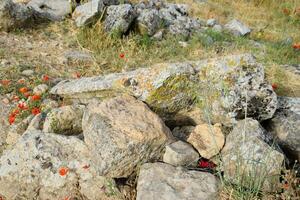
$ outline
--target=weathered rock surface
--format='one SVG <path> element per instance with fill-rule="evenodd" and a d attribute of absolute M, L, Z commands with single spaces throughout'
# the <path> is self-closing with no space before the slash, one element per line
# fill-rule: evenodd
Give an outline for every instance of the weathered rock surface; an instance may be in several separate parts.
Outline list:
<path fill-rule="evenodd" d="M 171 34 L 178 35 L 182 35 L 186 37 L 190 36 L 191 34 L 192 33 L 196 31 L 196 30 L 200 30 L 201 27 L 201 23 L 197 20 L 184 16 L 180 17 L 179 17 L 175 20 L 172 23 L 169 27 L 169 30 Z"/>
<path fill-rule="evenodd" d="M 153 200 L 157 199 L 164 200 L 181 200 L 185 199 L 196 200 L 213 200 L 218 199 L 218 179 L 211 174 L 205 172 L 193 171 L 188 171 L 182 168 L 178 167 L 177 168 L 167 164 L 161 163 L 148 163 L 143 165 L 140 171 L 138 180 L 137 191 L 137 200 Z"/>
<path fill-rule="evenodd" d="M 37 85 L 37 86 L 33 88 L 33 93 L 37 95 L 42 95 L 47 92 L 49 88 L 48 85 L 44 84 L 39 84 L 41 85 Z"/>
<path fill-rule="evenodd" d="M 178 4 L 168 3 L 165 1 L 161 1 L 151 0 L 147 2 L 141 2 L 135 5 L 135 9 L 138 15 L 137 22 L 138 27 L 141 33 L 143 34 L 148 32 L 148 35 L 153 35 L 158 28 L 163 28 L 168 31 L 172 34 L 177 35 L 182 35 L 188 37 L 191 33 L 196 31 L 200 31 L 201 25 L 204 25 L 201 21 L 188 16 L 188 9 L 189 11 L 188 5 L 184 4 Z"/>
<path fill-rule="evenodd" d="M 232 20 L 226 24 L 225 24 L 224 28 L 229 31 L 236 36 L 243 36 L 248 34 L 252 31 L 249 28 L 240 21 L 236 19 L 234 19 Z"/>
<path fill-rule="evenodd" d="M 76 8 L 74 11 L 72 16 L 76 23 L 77 27 L 81 27 L 95 22 L 100 15 L 103 8 L 102 0 L 93 0 L 77 7 Z"/>
<path fill-rule="evenodd" d="M 1 18 L 0 25 L 0 29 L 9 30 L 13 28 L 18 28 L 27 25 L 32 18 L 33 16 L 33 11 L 27 6 L 25 2 L 24 3 L 17 0 L 1 0 L 0 5 L 0 20 Z"/>
<path fill-rule="evenodd" d="M 38 131 L 26 132 L 11 151 L 6 151 L 0 160 L 0 195 L 6 199 L 14 200 L 22 198 L 27 199 L 39 199 L 43 200 L 50 199 L 60 199 L 84 197 L 90 200 L 115 199 L 120 199 L 118 191 L 113 180 L 98 176 L 90 161 L 87 146 L 81 141 L 74 137 L 68 137 L 52 134 L 47 134 Z"/>
<path fill-rule="evenodd" d="M 103 11 L 106 6 L 115 5 L 119 4 L 119 1 L 117 0 L 92 0 L 81 5 L 77 6 L 73 13 L 73 19 L 74 19 L 77 26 L 80 27 L 92 24 L 93 23 L 100 17 Z"/>
<path fill-rule="evenodd" d="M 7 131 L 9 128 L 8 116 L 11 108 L 9 105 L 3 103 L 2 100 L 2 98 L 4 97 L 0 96 L 0 157 L 4 149 L 6 141 L 7 133 Z"/>
<path fill-rule="evenodd" d="M 10 125 L 6 132 L 7 136 L 6 139 L 6 143 L 11 146 L 14 145 L 26 130 L 27 129 L 29 124 L 30 124 L 32 119 L 33 119 L 33 115 L 29 115 L 28 117 L 17 123 Z"/>
<path fill-rule="evenodd" d="M 286 153 L 290 157 L 299 161 L 300 161 L 300 98 L 279 97 L 279 107 L 274 116 L 271 120 L 267 122 L 267 129 L 274 135 L 275 139 Z"/>
<path fill-rule="evenodd" d="M 212 18 L 210 19 L 208 19 L 206 23 L 207 26 L 212 27 L 218 24 L 218 21 L 216 19 Z"/>
<path fill-rule="evenodd" d="M 181 141 L 177 141 L 177 142 L 170 144 L 166 146 L 166 150 L 163 157 L 163 161 L 166 163 L 176 166 L 194 166 L 196 165 L 199 158 L 199 155 L 195 149 L 189 144 L 185 142 Z"/>
<path fill-rule="evenodd" d="M 284 155 L 276 150 L 276 144 L 272 142 L 272 138 L 268 134 L 261 126 L 258 121 L 249 118 L 245 120 L 239 121 L 230 134 L 226 138 L 226 143 L 221 153 L 222 159 L 222 164 L 225 178 L 226 178 L 235 183 L 246 187 L 252 185 L 257 186 L 262 185 L 264 191 L 273 191 L 278 189 L 279 179 L 284 159 Z"/>
<path fill-rule="evenodd" d="M 160 14 L 161 16 L 164 20 L 166 24 L 166 26 L 173 24 L 176 19 L 181 17 L 183 16 L 187 16 L 188 12 L 188 6 L 185 4 L 179 4 L 165 3 L 163 7 L 160 10 Z"/>
<path fill-rule="evenodd" d="M 71 5 L 69 0 L 30 0 L 30 2 L 26 5 L 30 7 L 30 9 L 34 10 L 35 16 L 36 16 L 43 19 L 48 19 L 53 21 L 57 21 L 62 20 L 68 15 L 71 14 Z"/>
<path fill-rule="evenodd" d="M 107 10 L 107 14 L 106 18 L 104 22 L 104 27 L 107 32 L 110 32 L 114 34 L 121 35 L 127 32 L 134 19 L 136 18 L 136 14 L 134 8 L 129 4 L 123 4 L 119 5 L 113 5 L 108 7 Z"/>
<path fill-rule="evenodd" d="M 84 139 L 91 152 L 93 162 L 97 168 L 98 172 L 102 175 L 115 178 L 126 177 L 136 170 L 136 167 L 141 164 L 153 160 L 158 160 L 161 156 L 166 144 L 170 142 L 173 139 L 170 131 L 164 124 L 162 120 L 143 103 L 130 96 L 121 96 L 106 100 L 101 103 L 92 103 L 88 106 L 88 110 L 84 114 L 83 123 Z"/>
<path fill-rule="evenodd" d="M 181 127 L 175 127 L 172 131 L 173 136 L 183 141 L 187 141 L 188 138 L 191 133 L 195 128 L 195 126 L 185 126 Z"/>
<path fill-rule="evenodd" d="M 102 98 L 106 98 L 121 93 L 129 93 L 141 100 L 145 102 L 166 121 L 174 121 L 174 116 L 181 111 L 186 110 L 181 115 L 181 124 L 183 124 L 183 118 L 190 121 L 191 119 L 187 111 L 192 110 L 197 106 L 202 110 L 209 110 L 212 117 L 213 123 L 221 122 L 229 126 L 236 122 L 236 119 L 241 119 L 245 117 L 247 109 L 247 116 L 260 120 L 265 120 L 272 117 L 277 107 L 277 97 L 271 86 L 265 83 L 264 78 L 264 71 L 263 67 L 255 61 L 254 57 L 248 54 L 241 54 L 193 62 L 177 63 L 168 63 L 155 65 L 150 68 L 142 68 L 132 71 L 122 73 L 118 73 L 97 77 L 84 78 L 68 81 L 62 81 L 51 90 L 52 94 L 60 95 L 66 98 L 75 99 L 80 99 L 82 102 L 95 97 Z M 202 118 L 207 119 L 203 114 Z"/>
<path fill-rule="evenodd" d="M 155 9 L 144 9 L 139 15 L 137 19 L 137 26 L 139 31 L 142 35 L 147 34 L 150 36 L 154 35 L 157 31 L 160 27 L 161 29 L 162 23 L 163 23 L 161 17 L 160 19 L 159 11 Z"/>
<path fill-rule="evenodd" d="M 82 133 L 82 119 L 84 110 L 84 106 L 77 105 L 73 105 L 71 106 L 65 106 L 58 108 L 52 109 L 47 115 L 44 124 L 43 128 L 43 132 L 48 133 L 54 133 L 66 135 L 74 135 Z"/>
<path fill-rule="evenodd" d="M 225 141 L 225 138 L 222 132 L 220 124 L 212 125 L 207 124 L 203 124 L 201 125 L 197 125 L 190 134 L 187 139 L 187 141 L 195 147 L 201 156 L 207 159 L 209 159 L 218 154 L 224 145 Z"/>

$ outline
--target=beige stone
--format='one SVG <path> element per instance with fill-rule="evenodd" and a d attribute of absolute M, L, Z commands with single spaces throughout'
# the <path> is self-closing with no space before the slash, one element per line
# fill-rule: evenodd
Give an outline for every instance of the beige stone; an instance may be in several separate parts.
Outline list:
<path fill-rule="evenodd" d="M 205 124 L 200 124 L 202 125 L 197 125 L 193 131 L 192 131 L 187 140 L 188 142 L 194 146 L 202 157 L 209 159 L 219 153 L 223 146 L 224 146 L 225 138 L 222 132 L 220 124 L 213 125 Z"/>

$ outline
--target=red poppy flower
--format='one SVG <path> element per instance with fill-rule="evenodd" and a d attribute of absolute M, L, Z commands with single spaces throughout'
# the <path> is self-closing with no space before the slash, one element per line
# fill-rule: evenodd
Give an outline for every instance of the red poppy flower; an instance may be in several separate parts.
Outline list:
<path fill-rule="evenodd" d="M 25 102 L 21 102 L 18 104 L 18 108 L 20 108 L 22 110 L 27 110 L 28 108 L 28 107 Z"/>
<path fill-rule="evenodd" d="M 24 84 L 25 83 L 25 79 L 19 79 L 17 82 L 20 84 Z"/>
<path fill-rule="evenodd" d="M 65 176 L 69 171 L 70 170 L 66 167 L 62 167 L 59 169 L 59 173 L 61 176 Z"/>
<path fill-rule="evenodd" d="M 39 95 L 33 95 L 31 98 L 32 101 L 37 101 L 41 99 L 41 96 Z"/>
<path fill-rule="evenodd" d="M 11 81 L 9 80 L 1 80 L 0 83 L 4 86 L 8 86 L 9 85 Z"/>
<path fill-rule="evenodd" d="M 65 197 L 64 200 L 70 200 L 70 197 Z M 1 200 L 1 199 L 0 198 L 0 200 Z"/>
<path fill-rule="evenodd" d="M 10 125 L 12 125 L 15 121 L 15 116 L 11 115 L 11 117 L 10 115 L 8 120 Z"/>
<path fill-rule="evenodd" d="M 26 87 L 23 87 L 19 89 L 20 93 L 24 93 L 23 94 L 29 91 L 28 90 Z"/>
<path fill-rule="evenodd" d="M 216 167 L 216 163 L 215 165 L 213 162 L 206 160 L 200 160 L 198 164 L 199 167 L 202 168 L 211 168 L 211 169 Z"/>
<path fill-rule="evenodd" d="M 50 79 L 48 75 L 43 75 L 42 78 L 43 81 L 46 82 L 50 80 L 48 79 Z"/>
<path fill-rule="evenodd" d="M 272 86 L 273 90 L 276 90 L 278 87 L 279 86 L 275 83 L 273 83 Z"/>
<path fill-rule="evenodd" d="M 42 111 L 38 108 L 36 107 L 32 109 L 31 112 L 33 115 L 36 115 L 40 113 Z"/>
<path fill-rule="evenodd" d="M 300 50 L 300 43 L 295 43 L 294 45 L 293 43 L 293 48 L 296 50 Z"/>
<path fill-rule="evenodd" d="M 124 55 L 126 54 L 122 53 L 118 56 L 122 59 L 126 56 Z"/>

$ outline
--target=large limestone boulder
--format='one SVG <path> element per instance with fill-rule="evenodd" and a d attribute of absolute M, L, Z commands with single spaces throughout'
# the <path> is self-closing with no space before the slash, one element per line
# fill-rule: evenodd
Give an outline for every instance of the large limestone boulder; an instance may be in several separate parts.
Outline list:
<path fill-rule="evenodd" d="M 32 19 L 33 15 L 33 11 L 26 5 L 29 1 L 11 0 L 1 0 L 0 3 L 0 29 L 8 30 L 25 26 L 29 24 L 29 23 Z"/>
<path fill-rule="evenodd" d="M 74 135 L 82 133 L 82 120 L 84 109 L 86 107 L 79 105 L 72 105 L 70 106 L 65 106 L 58 108 L 53 109 L 48 113 L 47 114 L 43 127 L 43 132 L 48 133 L 54 133 L 66 135 Z"/>
<path fill-rule="evenodd" d="M 140 171 L 138 180 L 137 189 L 137 200 L 153 200 L 157 199 L 164 200 L 181 200 L 185 199 L 198 200 L 214 200 L 218 199 L 218 186 L 219 182 L 217 178 L 213 175 L 205 172 L 193 171 L 189 171 L 179 167 L 174 167 L 170 165 L 162 163 L 148 163 L 143 165 Z"/>
<path fill-rule="evenodd" d="M 91 152 L 93 162 L 99 173 L 104 176 L 118 178 L 127 177 L 135 171 L 139 165 L 152 160 L 157 160 L 161 158 L 165 145 L 171 141 L 172 137 L 170 130 L 165 125 L 161 119 L 147 107 L 147 105 L 142 102 L 137 100 L 133 97 L 125 95 L 117 97 L 98 103 L 93 103 L 89 104 L 88 109 L 84 114 L 83 121 L 84 140 Z"/>
<path fill-rule="evenodd" d="M 14 200 L 23 198 L 28 200 L 39 199 L 43 200 L 50 199 L 64 199 L 83 198 L 91 200 L 116 199 L 122 199 L 113 180 L 99 176 L 97 174 L 91 163 L 88 150 L 85 144 L 80 140 L 74 137 L 68 137 L 52 134 L 46 134 L 39 131 L 31 131 L 24 134 L 13 148 L 12 150 L 6 151 L 0 160 L 0 196 L 6 199 Z"/>
<path fill-rule="evenodd" d="M 59 21 L 64 19 L 67 15 L 71 14 L 72 10 L 71 9 L 71 5 L 69 0 L 29 0 L 31 1 L 27 4 L 30 8 L 30 9 L 34 10 L 36 16 L 40 18 L 47 19 L 53 21 Z"/>
<path fill-rule="evenodd" d="M 189 135 L 187 139 L 187 143 L 188 142 L 194 146 L 202 157 L 209 159 L 218 154 L 224 145 L 225 141 L 225 137 L 222 132 L 220 124 L 213 125 L 205 124 L 200 124 L 202 125 L 197 125 Z"/>
<path fill-rule="evenodd" d="M 273 191 L 278 189 L 279 180 L 284 159 L 284 155 L 275 149 L 278 149 L 276 143 L 273 142 L 271 137 L 261 126 L 258 121 L 249 118 L 238 122 L 231 132 L 226 138 L 226 143 L 221 153 L 222 165 L 225 178 L 234 183 L 248 187 L 262 187 L 263 190 L 268 191 Z"/>
<path fill-rule="evenodd" d="M 267 128 L 274 136 L 276 140 L 289 157 L 296 160 L 300 161 L 300 98 L 279 97 L 279 107 L 274 116 L 271 120 L 267 122 Z"/>
<path fill-rule="evenodd" d="M 171 122 L 176 125 L 176 121 L 179 117 L 181 125 L 190 125 L 183 122 L 185 121 L 201 121 L 198 115 L 194 115 L 197 119 L 193 120 L 188 111 L 194 112 L 195 108 L 199 108 L 202 112 L 201 118 L 205 121 L 209 117 L 215 123 L 220 122 L 229 126 L 236 123 L 236 119 L 242 119 L 246 116 L 255 118 L 260 121 L 268 119 L 272 117 L 277 107 L 277 97 L 271 86 L 265 83 L 264 78 L 264 68 L 256 62 L 254 57 L 248 54 L 234 55 L 212 59 L 198 61 L 179 63 L 170 63 L 158 64 L 148 68 L 142 68 L 132 71 L 121 73 L 117 73 L 96 77 L 92 77 L 60 82 L 59 84 L 52 88 L 51 93 L 56 94 L 69 99 L 85 102 L 93 98 L 107 98 L 115 95 L 119 93 L 128 93 L 145 102 L 168 123 Z M 176 115 L 180 112 L 180 117 Z"/>
<path fill-rule="evenodd" d="M 106 18 L 104 22 L 104 27 L 106 31 L 112 33 L 112 34 L 121 35 L 127 32 L 134 19 L 136 18 L 136 14 L 134 8 L 129 4 L 123 4 L 119 5 L 113 5 L 108 7 L 107 10 L 107 14 Z"/>

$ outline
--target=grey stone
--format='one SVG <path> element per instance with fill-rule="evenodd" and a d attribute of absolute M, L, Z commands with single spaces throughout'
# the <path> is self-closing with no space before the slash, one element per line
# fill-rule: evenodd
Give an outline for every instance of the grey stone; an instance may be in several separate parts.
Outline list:
<path fill-rule="evenodd" d="M 278 97 L 278 109 L 279 111 L 284 110 L 289 110 L 297 114 L 298 115 L 300 115 L 300 98 L 294 97 Z"/>
<path fill-rule="evenodd" d="M 218 199 L 218 193 L 219 183 L 218 179 L 211 174 L 205 172 L 193 171 L 188 171 L 180 167 L 175 167 L 167 164 L 161 163 L 147 163 L 142 166 L 139 175 L 137 187 L 137 200 L 153 200 L 157 199 L 164 200 L 181 200 L 185 199 L 194 200 L 214 200 Z"/>
<path fill-rule="evenodd" d="M 46 93 L 48 91 L 49 87 L 47 84 L 42 84 L 35 86 L 33 89 L 33 93 L 37 95 L 42 95 Z"/>
<path fill-rule="evenodd" d="M 207 26 L 212 27 L 216 25 L 218 24 L 216 23 L 218 23 L 216 19 L 212 18 L 210 19 L 208 19 L 206 23 Z"/>
<path fill-rule="evenodd" d="M 200 31 L 201 25 L 199 21 L 185 16 L 181 16 L 174 20 L 170 26 L 169 26 L 168 30 L 169 30 L 171 34 L 178 35 L 182 35 L 186 37 L 190 36 L 194 31 Z"/>
<path fill-rule="evenodd" d="M 64 57 L 69 61 L 92 61 L 93 59 L 91 54 L 89 53 L 84 52 L 80 51 L 78 51 L 74 50 L 76 51 L 69 51 L 65 52 Z"/>
<path fill-rule="evenodd" d="M 55 108 L 58 108 L 59 106 L 58 102 L 54 100 L 50 99 L 44 99 L 42 102 L 41 107 L 44 108 L 42 109 L 46 111 L 51 110 Z"/>
<path fill-rule="evenodd" d="M 284 155 L 277 150 L 277 145 L 272 141 L 272 137 L 262 128 L 258 121 L 248 118 L 245 120 L 239 121 L 230 134 L 226 138 L 226 143 L 221 153 L 222 159 L 222 164 L 225 178 L 234 183 L 247 187 L 254 186 L 258 187 L 261 186 L 264 191 L 274 191 L 278 189 L 279 185 L 279 180 L 284 159 Z"/>
<path fill-rule="evenodd" d="M 5 149 L 6 143 L 7 132 L 9 128 L 9 125 L 8 118 L 11 107 L 10 105 L 6 104 L 5 105 L 2 101 L 3 96 L 0 96 L 0 156 L 2 155 L 2 151 Z"/>
<path fill-rule="evenodd" d="M 232 20 L 225 25 L 224 28 L 229 31 L 236 36 L 243 36 L 248 34 L 252 31 L 249 28 L 240 21 L 236 19 L 234 19 Z"/>
<path fill-rule="evenodd" d="M 177 4 L 173 4 L 170 3 L 166 4 L 160 9 L 160 13 L 161 17 L 164 21 L 166 25 L 167 26 L 168 26 L 174 23 L 174 19 L 175 20 L 180 17 L 188 15 L 187 14 L 187 6 Z"/>
<path fill-rule="evenodd" d="M 300 98 L 280 97 L 279 100 L 279 107 L 274 116 L 271 120 L 267 122 L 267 128 L 273 135 L 279 144 L 289 157 L 296 160 L 300 161 Z"/>
<path fill-rule="evenodd" d="M 129 4 L 122 4 L 120 5 L 113 5 L 108 7 L 107 10 L 107 15 L 104 22 L 104 27 L 107 32 L 110 32 L 116 34 L 121 35 L 127 32 L 134 19 L 136 18 L 136 14 L 134 8 Z"/>
<path fill-rule="evenodd" d="M 151 160 L 157 160 L 161 158 L 165 145 L 173 140 L 170 130 L 165 125 L 162 120 L 143 103 L 130 96 L 125 95 L 106 100 L 101 103 L 89 103 L 88 110 L 84 113 L 83 122 L 84 140 L 91 152 L 92 160 L 100 174 L 107 177 L 112 177 L 116 178 L 127 177 L 135 171 L 137 170 L 138 165 L 142 164 Z"/>
<path fill-rule="evenodd" d="M 76 23 L 77 27 L 80 27 L 88 25 L 95 22 L 100 16 L 102 11 L 104 7 L 103 2 L 102 0 L 93 0 L 77 7 L 76 8 L 73 13 L 72 16 Z"/>
<path fill-rule="evenodd" d="M 217 32 L 222 32 L 223 28 L 221 25 L 217 24 L 213 26 L 212 29 L 213 30 Z"/>
<path fill-rule="evenodd" d="M 43 132 L 50 133 L 54 133 L 66 135 L 76 135 L 82 133 L 82 119 L 84 110 L 84 106 L 78 105 L 73 105 L 71 106 L 65 106 L 58 108 L 52 109 L 47 115 L 44 124 L 43 128 Z"/>
<path fill-rule="evenodd" d="M 22 70 L 22 75 L 27 76 L 31 76 L 35 73 L 34 72 L 33 70 L 24 70 L 23 72 Z"/>
<path fill-rule="evenodd" d="M 163 157 L 163 161 L 166 163 L 176 166 L 190 166 L 188 167 L 196 166 L 197 162 L 199 158 L 199 155 L 195 149 L 189 144 L 182 141 L 177 141 L 177 142 L 170 144 L 166 146 L 166 150 Z"/>
<path fill-rule="evenodd" d="M 20 137 L 21 137 L 28 127 L 28 126 L 31 122 L 32 118 L 33 120 L 33 115 L 29 115 L 29 116 L 22 120 L 23 121 L 17 122 L 15 123 L 10 126 L 7 131 L 6 143 L 11 146 L 15 144 Z"/>
<path fill-rule="evenodd" d="M 35 15 L 36 16 L 43 19 L 47 19 L 53 21 L 59 21 L 64 19 L 67 15 L 71 14 L 72 10 L 71 9 L 71 5 L 69 1 L 70 0 L 50 0 L 52 1 L 46 0 L 32 0 L 26 5 L 28 6 L 34 11 Z"/>
<path fill-rule="evenodd" d="M 75 198 L 79 196 L 83 196 L 89 200 L 99 200 L 106 199 L 111 200 L 122 199 L 116 187 L 115 182 L 111 179 L 99 176 L 96 172 L 90 161 L 89 152 L 85 144 L 80 140 L 72 136 L 68 137 L 52 134 L 46 134 L 39 131 L 29 131 L 22 136 L 11 150 L 6 151 L 0 159 L 0 194 L 4 199 L 16 200 L 21 198 L 28 199 L 39 199 L 43 200 L 50 199 L 56 199 Z M 115 195 L 110 197 L 112 191 Z M 61 171 L 63 169 L 66 171 Z"/>
<path fill-rule="evenodd" d="M 161 40 L 163 39 L 164 31 L 162 30 L 160 30 L 156 32 L 152 37 L 153 38 L 160 41 Z"/>
<path fill-rule="evenodd" d="M 150 36 L 154 35 L 157 31 L 162 25 L 162 19 L 160 18 L 159 11 L 155 9 L 146 9 L 142 10 L 137 19 L 137 26 L 140 33 L 144 35 L 144 34 L 148 34 Z"/>
<path fill-rule="evenodd" d="M 185 126 L 181 127 L 175 127 L 172 131 L 173 136 L 183 141 L 187 141 L 187 139 L 193 130 L 194 130 L 195 126 Z"/>

